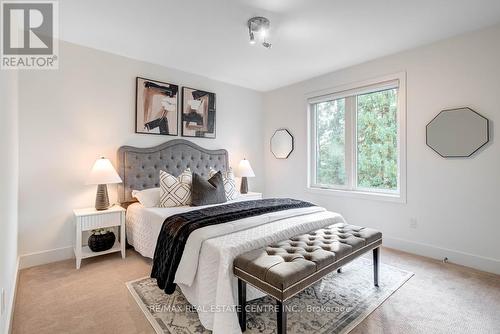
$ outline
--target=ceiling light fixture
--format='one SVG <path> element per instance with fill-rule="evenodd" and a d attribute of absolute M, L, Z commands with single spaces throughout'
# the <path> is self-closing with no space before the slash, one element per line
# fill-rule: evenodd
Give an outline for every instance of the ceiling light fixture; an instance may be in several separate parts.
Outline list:
<path fill-rule="evenodd" d="M 265 48 L 271 48 L 272 44 L 267 41 L 266 39 L 269 34 L 270 22 L 267 18 L 263 17 L 253 17 L 248 20 L 247 26 L 249 30 L 250 44 L 256 44 L 256 37 L 258 37 Z"/>
<path fill-rule="evenodd" d="M 256 44 L 256 42 L 255 38 L 254 33 L 250 31 L 249 33 L 250 35 L 250 41 L 249 41 L 251 45 L 252 43 L 252 45 Z"/>

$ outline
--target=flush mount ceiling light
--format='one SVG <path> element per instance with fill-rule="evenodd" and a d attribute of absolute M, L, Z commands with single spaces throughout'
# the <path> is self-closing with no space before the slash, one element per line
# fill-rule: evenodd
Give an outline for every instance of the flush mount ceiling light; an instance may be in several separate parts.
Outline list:
<path fill-rule="evenodd" d="M 267 18 L 263 17 L 253 17 L 248 20 L 248 25 L 250 41 L 250 44 L 256 44 L 256 40 L 259 40 L 265 48 L 271 48 L 272 44 L 267 41 L 268 33 L 269 35 L 270 22 Z"/>

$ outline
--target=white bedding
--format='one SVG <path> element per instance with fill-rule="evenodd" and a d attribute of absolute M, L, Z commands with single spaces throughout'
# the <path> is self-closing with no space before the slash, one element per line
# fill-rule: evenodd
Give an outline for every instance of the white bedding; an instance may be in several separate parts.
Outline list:
<path fill-rule="evenodd" d="M 149 258 L 153 258 L 157 240 L 160 230 L 165 219 L 170 216 L 181 213 L 209 207 L 215 205 L 197 206 L 199 207 L 189 206 L 184 206 L 165 208 L 156 207 L 148 208 L 137 202 L 132 204 L 127 208 L 126 217 L 126 227 L 127 241 L 142 255 Z M 203 229 L 199 229 L 190 235 L 195 238 Z M 226 202 L 225 204 L 245 200 L 243 196 L 242 198 Z M 187 242 L 190 243 L 191 236 Z M 186 244 L 186 249 L 188 248 Z"/>
<path fill-rule="evenodd" d="M 241 333 L 236 314 L 231 306 L 236 304 L 236 288 L 235 279 L 232 272 L 232 262 L 235 257 L 247 251 L 281 240 L 319 228 L 344 221 L 342 216 L 319 207 L 287 210 L 244 219 L 233 222 L 201 228 L 193 232 L 189 237 L 174 280 L 178 285 L 189 302 L 197 307 L 201 323 L 216 334 L 221 333 Z M 168 216 L 182 212 L 199 209 L 203 207 L 146 208 L 136 202 L 128 207 L 126 216 L 127 226 L 127 237 L 129 242 L 138 252 L 147 257 L 153 258 L 157 238 L 163 222 Z M 255 290 L 249 289 L 248 294 L 249 299 L 260 296 Z"/>

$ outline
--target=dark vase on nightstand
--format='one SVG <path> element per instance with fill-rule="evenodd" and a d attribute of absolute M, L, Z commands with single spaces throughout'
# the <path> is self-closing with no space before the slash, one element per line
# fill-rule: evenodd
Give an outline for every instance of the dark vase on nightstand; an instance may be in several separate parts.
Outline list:
<path fill-rule="evenodd" d="M 94 252 L 99 252 L 108 250 L 112 248 L 115 242 L 116 238 L 114 233 L 112 232 L 108 232 L 104 234 L 93 234 L 89 236 L 88 243 L 89 248 Z"/>

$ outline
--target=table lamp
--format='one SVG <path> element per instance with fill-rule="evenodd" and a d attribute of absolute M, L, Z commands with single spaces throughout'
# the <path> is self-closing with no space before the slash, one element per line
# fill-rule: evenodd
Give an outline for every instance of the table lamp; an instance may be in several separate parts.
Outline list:
<path fill-rule="evenodd" d="M 240 161 L 237 171 L 237 176 L 238 176 L 242 178 L 241 182 L 240 191 L 241 194 L 247 194 L 248 192 L 248 183 L 247 178 L 250 177 L 255 177 L 254 171 L 253 170 L 248 160 L 244 159 Z"/>
<path fill-rule="evenodd" d="M 95 205 L 96 210 L 105 210 L 109 208 L 109 200 L 107 188 L 107 184 L 121 183 L 122 181 L 120 177 L 109 160 L 103 157 L 96 160 L 93 166 L 86 183 L 90 185 L 98 185 L 97 190 Z"/>

